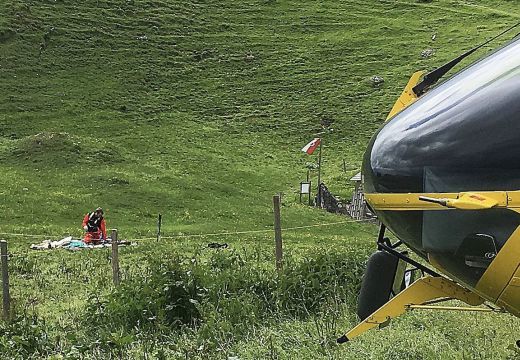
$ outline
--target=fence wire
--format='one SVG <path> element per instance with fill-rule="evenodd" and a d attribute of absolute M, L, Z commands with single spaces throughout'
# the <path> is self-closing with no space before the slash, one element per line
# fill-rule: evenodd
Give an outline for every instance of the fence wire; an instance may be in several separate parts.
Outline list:
<path fill-rule="evenodd" d="M 274 229 L 259 229 L 257 230 L 231 231 L 227 231 L 210 233 L 188 234 L 162 235 L 159 237 L 163 239 L 192 238 L 203 237 L 226 236 L 260 233 L 267 233 L 274 232 Z M 338 225 L 350 223 L 355 223 L 368 222 L 365 220 L 357 220 L 351 219 L 338 222 L 328 223 L 323 223 L 282 228 L 282 231 L 288 231 L 312 228 Z M 39 238 L 43 239 L 47 238 L 63 238 L 63 235 L 35 234 L 16 233 L 0 232 L 0 236 L 18 237 L 25 238 Z M 157 236 L 152 237 L 139 237 L 124 239 L 130 241 L 156 240 Z"/>

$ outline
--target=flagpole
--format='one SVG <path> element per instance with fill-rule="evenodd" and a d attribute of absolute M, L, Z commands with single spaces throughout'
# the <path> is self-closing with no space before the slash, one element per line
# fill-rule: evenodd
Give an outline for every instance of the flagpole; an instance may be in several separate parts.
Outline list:
<path fill-rule="evenodd" d="M 317 204 L 321 209 L 321 171 L 322 151 L 322 139 L 320 138 L 319 152 L 318 169 L 318 176 L 317 183 L 318 181 L 317 198 Z"/>

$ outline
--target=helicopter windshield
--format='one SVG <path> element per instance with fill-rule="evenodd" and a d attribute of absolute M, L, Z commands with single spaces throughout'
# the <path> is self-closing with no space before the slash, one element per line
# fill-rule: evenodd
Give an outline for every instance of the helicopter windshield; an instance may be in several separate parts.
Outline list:
<path fill-rule="evenodd" d="M 394 117 L 376 134 L 366 154 L 364 167 L 365 187 L 368 192 L 416 192 L 421 190 L 423 183 L 423 172 L 425 167 L 432 167 L 458 169 L 495 169 L 517 167 L 520 151 L 520 142 L 517 137 L 520 132 L 520 39 L 519 39 L 469 67 L 433 89 Z"/>

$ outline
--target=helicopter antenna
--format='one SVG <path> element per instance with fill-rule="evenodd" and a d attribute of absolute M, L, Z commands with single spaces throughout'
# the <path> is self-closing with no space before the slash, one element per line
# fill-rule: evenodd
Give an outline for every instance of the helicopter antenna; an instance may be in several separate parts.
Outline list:
<path fill-rule="evenodd" d="M 520 21 L 514 25 L 501 32 L 501 33 L 479 45 L 474 48 L 467 51 L 456 58 L 441 66 L 425 75 L 422 81 L 415 86 L 412 90 L 417 96 L 421 96 L 423 94 L 443 76 L 455 66 L 459 63 L 465 58 L 489 43 L 500 37 L 520 25 Z"/>

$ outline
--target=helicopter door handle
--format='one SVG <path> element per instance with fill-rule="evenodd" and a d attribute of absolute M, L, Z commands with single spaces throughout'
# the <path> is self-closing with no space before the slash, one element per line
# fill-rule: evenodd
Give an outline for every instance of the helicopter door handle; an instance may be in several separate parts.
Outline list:
<path fill-rule="evenodd" d="M 439 204 L 443 206 L 447 206 L 447 200 L 449 199 L 441 198 L 436 198 L 424 196 L 419 196 L 419 200 L 427 202 L 435 203 Z"/>
<path fill-rule="evenodd" d="M 465 193 L 460 193 L 456 199 L 444 198 L 436 198 L 424 196 L 419 196 L 419 200 L 427 202 L 437 203 L 438 204 L 450 208 L 460 209 L 467 210 L 474 210 L 489 209 L 494 207 L 499 204 L 497 200 L 481 194 L 477 193 L 467 192 L 463 192 Z"/>

